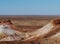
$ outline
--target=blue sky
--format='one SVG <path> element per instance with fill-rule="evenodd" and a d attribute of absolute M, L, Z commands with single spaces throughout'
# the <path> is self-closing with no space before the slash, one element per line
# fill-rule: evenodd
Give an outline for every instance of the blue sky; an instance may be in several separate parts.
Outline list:
<path fill-rule="evenodd" d="M 0 15 L 60 15 L 60 0 L 0 0 Z"/>

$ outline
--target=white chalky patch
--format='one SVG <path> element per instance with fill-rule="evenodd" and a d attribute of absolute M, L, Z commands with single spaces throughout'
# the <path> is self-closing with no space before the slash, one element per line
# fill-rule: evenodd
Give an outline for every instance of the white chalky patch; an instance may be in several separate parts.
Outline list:
<path fill-rule="evenodd" d="M 10 25 L 0 25 L 0 34 L 3 33 L 8 35 L 15 34 L 15 30 L 13 30 L 8 26 Z"/>
<path fill-rule="evenodd" d="M 32 36 L 29 38 L 25 39 L 25 41 L 36 37 L 43 36 L 47 34 L 51 31 L 54 26 L 50 23 L 41 28 L 31 33 Z"/>
<path fill-rule="evenodd" d="M 50 32 L 54 26 L 50 23 L 44 26 L 44 27 L 39 29 L 34 32 L 33 31 L 33 35 L 35 35 L 39 36 L 44 35 Z"/>
<path fill-rule="evenodd" d="M 24 32 L 21 32 L 14 30 L 8 25 L 0 25 L 0 34 L 3 34 L 1 33 L 8 35 L 7 37 L 0 39 L 0 41 L 12 41 L 17 40 L 21 40 L 21 38 L 25 36 L 23 33 Z M 16 34 L 18 35 L 15 35 Z"/>
<path fill-rule="evenodd" d="M 56 37 L 60 38 L 60 32 L 57 32 L 56 34 L 50 37 L 51 38 L 55 38 Z"/>

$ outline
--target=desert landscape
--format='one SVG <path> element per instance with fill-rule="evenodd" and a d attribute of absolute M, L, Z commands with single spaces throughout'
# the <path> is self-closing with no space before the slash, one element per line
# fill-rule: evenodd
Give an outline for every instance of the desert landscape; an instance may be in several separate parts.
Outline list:
<path fill-rule="evenodd" d="M 35 15 L 35 16 L 31 15 L 30 16 L 28 15 L 28 16 L 26 15 L 26 16 L 23 16 L 21 15 L 20 17 L 19 15 L 16 15 L 15 16 L 13 15 L 11 16 L 11 15 L 5 15 L 5 16 L 2 16 L 2 15 L 0 16 L 0 22 L 1 20 L 7 20 L 8 19 L 12 21 L 13 25 L 15 25 L 17 28 L 19 28 L 19 30 L 17 29 L 18 31 L 26 33 L 26 32 L 32 32 L 43 27 L 44 26 L 50 22 L 50 20 L 55 19 L 55 18 L 59 18 L 60 16 L 39 16 L 39 15 Z M 45 42 L 46 40 L 48 41 L 46 38 L 45 41 L 44 40 L 39 40 L 39 38 L 38 38 L 32 41 L 29 41 L 29 42 L 27 41 L 26 42 L 22 42 L 20 41 L 20 42 L 19 41 L 13 41 L 11 42 L 9 41 L 9 42 L 0 42 L 2 44 L 2 43 L 13 44 L 14 43 L 14 44 L 44 44 L 41 41 Z M 47 44 L 47 43 L 44 43 Z M 48 44 L 49 44 L 49 43 Z"/>

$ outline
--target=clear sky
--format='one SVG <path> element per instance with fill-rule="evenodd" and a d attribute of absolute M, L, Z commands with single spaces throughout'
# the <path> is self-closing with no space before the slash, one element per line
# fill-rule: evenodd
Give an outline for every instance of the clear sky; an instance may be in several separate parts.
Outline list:
<path fill-rule="evenodd" d="M 16 14 L 21 15 L 59 15 L 60 13 L 60 0 L 0 0 L 0 15 L 18 15 Z"/>

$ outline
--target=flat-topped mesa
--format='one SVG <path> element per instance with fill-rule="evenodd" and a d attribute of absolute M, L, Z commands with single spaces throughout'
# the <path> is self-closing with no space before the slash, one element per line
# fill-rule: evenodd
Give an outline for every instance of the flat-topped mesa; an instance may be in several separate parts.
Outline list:
<path fill-rule="evenodd" d="M 55 19 L 53 20 L 43 27 L 33 32 L 31 32 L 32 36 L 27 38 L 24 40 L 22 41 L 30 41 L 35 39 L 39 37 L 42 38 L 43 38 L 48 35 L 53 33 L 60 28 L 60 19 Z"/>

